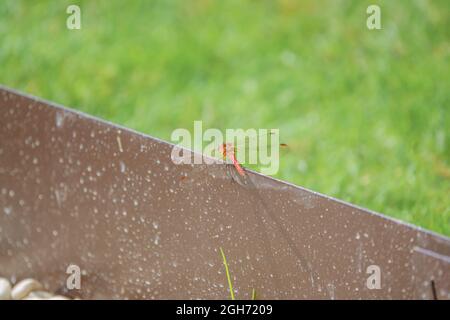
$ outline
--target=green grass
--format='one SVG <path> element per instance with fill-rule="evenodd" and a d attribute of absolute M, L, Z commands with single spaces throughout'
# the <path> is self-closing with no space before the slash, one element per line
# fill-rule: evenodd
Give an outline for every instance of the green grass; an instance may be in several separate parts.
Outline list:
<path fill-rule="evenodd" d="M 228 265 L 225 254 L 222 248 L 220 247 L 219 249 L 222 257 L 225 270 L 227 279 L 228 287 L 229 285 L 230 298 L 231 300 L 235 300 L 234 290 L 233 288 L 231 276 L 230 274 Z"/>
<path fill-rule="evenodd" d="M 230 273 L 229 268 L 225 254 L 222 248 L 220 246 L 219 251 L 220 251 L 224 266 L 227 280 L 228 285 L 230 294 L 230 298 L 231 300 L 235 300 L 235 296 L 233 286 L 231 277 Z M 251 294 L 251 300 L 256 300 L 256 289 L 253 288 Z"/>
<path fill-rule="evenodd" d="M 290 145 L 290 153 L 282 157 L 279 178 L 408 221 L 450 236 L 450 88 L 450 2 L 446 0 L 294 1 L 195 0 L 191 1 L 34 1 L 4 0 L 0 3 L 0 83 L 67 105 L 164 139 L 169 139 L 172 130 L 180 127 L 191 128 L 194 120 L 201 119 L 208 128 L 279 128 L 283 141 Z M 82 31 L 70 31 L 65 28 L 66 6 L 73 3 L 80 4 L 82 11 Z M 366 7 L 374 2 L 382 7 L 382 31 L 370 31 L 365 27 Z"/>

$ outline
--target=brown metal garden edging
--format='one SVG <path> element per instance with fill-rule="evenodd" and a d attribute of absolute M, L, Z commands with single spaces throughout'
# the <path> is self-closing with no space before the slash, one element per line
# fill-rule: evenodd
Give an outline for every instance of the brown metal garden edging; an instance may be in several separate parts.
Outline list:
<path fill-rule="evenodd" d="M 450 299 L 450 239 L 416 227 L 308 190 L 252 172 L 248 174 L 249 184 L 238 183 L 224 164 L 175 165 L 171 159 L 171 144 L 60 106 L 4 88 L 0 89 L 0 275 L 15 281 L 28 277 L 37 279 L 53 292 L 81 298 L 196 299 L 228 299 L 229 291 L 220 248 L 224 251 L 237 299 L 249 299 L 254 288 L 258 299 L 374 299 Z M 72 264 L 79 266 L 82 271 L 80 290 L 66 289 L 67 267 Z M 368 282 L 374 268 L 380 270 L 380 289 L 369 287 Z"/>

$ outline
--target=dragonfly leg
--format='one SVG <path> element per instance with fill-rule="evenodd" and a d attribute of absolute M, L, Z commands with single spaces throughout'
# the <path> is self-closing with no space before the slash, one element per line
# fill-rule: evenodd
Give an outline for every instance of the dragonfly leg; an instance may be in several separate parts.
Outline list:
<path fill-rule="evenodd" d="M 230 182 L 232 183 L 236 183 L 242 186 L 246 186 L 248 177 L 247 175 L 245 176 L 241 176 L 237 171 L 233 164 L 227 164 L 227 174 L 230 178 Z"/>
<path fill-rule="evenodd" d="M 233 171 L 231 171 L 235 168 L 231 165 L 229 164 L 226 164 L 226 172 L 227 176 L 231 179 L 229 179 L 230 183 L 237 182 L 233 174 Z"/>

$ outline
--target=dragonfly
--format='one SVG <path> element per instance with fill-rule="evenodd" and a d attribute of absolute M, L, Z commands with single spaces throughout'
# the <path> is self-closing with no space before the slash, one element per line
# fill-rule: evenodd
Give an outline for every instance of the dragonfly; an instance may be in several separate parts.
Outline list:
<path fill-rule="evenodd" d="M 245 177 L 246 175 L 245 171 L 238 159 L 239 158 L 238 153 L 241 152 L 245 155 L 249 155 L 250 159 L 250 153 L 254 152 L 253 156 L 258 155 L 262 148 L 271 149 L 272 141 L 271 136 L 272 136 L 278 133 L 273 130 L 268 131 L 270 132 L 265 132 L 258 135 L 254 135 L 250 137 L 246 137 L 236 144 L 229 142 L 223 143 L 218 146 L 218 150 L 225 160 L 229 160 L 233 165 L 236 170 L 240 176 Z M 280 149 L 285 149 L 289 146 L 285 143 L 278 143 Z M 263 144 L 258 145 L 259 140 L 263 142 Z M 246 143 L 248 139 L 248 144 Z"/>
<path fill-rule="evenodd" d="M 278 130 L 273 129 L 271 130 L 261 130 L 258 135 L 256 131 L 252 134 L 234 136 L 228 140 L 218 139 L 209 147 L 209 152 L 205 154 L 211 159 L 216 158 L 220 158 L 224 159 L 228 169 L 228 173 L 234 181 L 244 184 L 245 180 L 241 181 L 238 177 L 245 178 L 247 175 L 243 164 L 259 165 L 267 165 L 264 161 L 258 162 L 258 156 L 266 157 L 266 162 L 271 159 L 268 159 L 267 151 L 278 145 L 277 156 L 281 153 L 286 153 L 289 148 L 288 144 L 279 142 Z M 195 170 L 189 174 L 184 171 L 179 180 L 183 183 L 192 182 L 191 174 L 196 175 L 204 169 L 198 168 L 199 171 Z M 248 155 L 249 163 L 245 159 Z"/>

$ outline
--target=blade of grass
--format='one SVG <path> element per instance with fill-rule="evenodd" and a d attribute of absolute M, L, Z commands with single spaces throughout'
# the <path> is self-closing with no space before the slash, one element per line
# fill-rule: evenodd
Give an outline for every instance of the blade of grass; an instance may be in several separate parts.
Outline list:
<path fill-rule="evenodd" d="M 229 287 L 230 292 L 231 300 L 235 300 L 234 292 L 232 283 L 231 279 L 227 262 L 226 257 L 222 248 L 221 247 L 219 248 L 223 259 L 223 261 L 225 268 L 227 279 Z"/>
<path fill-rule="evenodd" d="M 252 296 L 251 300 L 256 300 L 256 291 L 253 287 L 252 292 Z"/>

